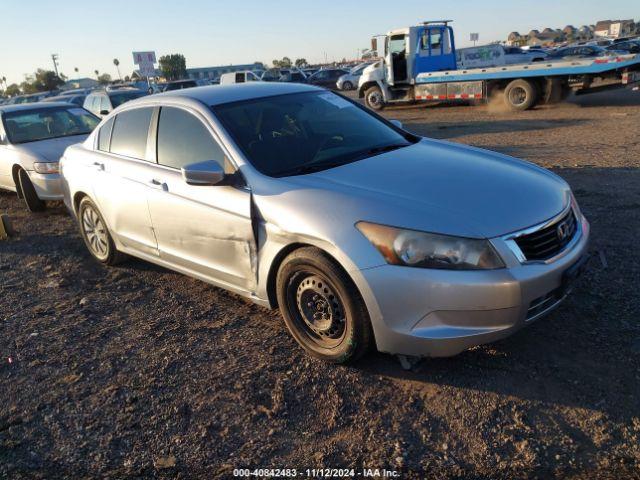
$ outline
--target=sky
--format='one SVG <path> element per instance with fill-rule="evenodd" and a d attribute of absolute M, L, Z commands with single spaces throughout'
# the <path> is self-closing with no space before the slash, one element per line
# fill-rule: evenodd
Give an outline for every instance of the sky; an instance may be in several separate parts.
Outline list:
<path fill-rule="evenodd" d="M 0 26 L 3 39 L 0 45 L 0 77 L 5 76 L 9 84 L 23 81 L 25 75 L 39 68 L 53 69 L 51 54 L 58 54 L 59 71 L 71 78 L 93 76 L 95 70 L 118 77 L 113 58 L 119 58 L 122 75 L 130 75 L 134 68 L 131 51 L 155 50 L 158 56 L 173 53 L 185 54 L 188 68 L 249 63 L 260 61 L 270 64 L 276 58 L 306 58 L 310 63 L 354 58 L 359 50 L 369 47 L 371 36 L 396 28 L 414 25 L 426 20 L 452 19 L 458 47 L 470 46 L 469 33 L 479 32 L 481 44 L 505 39 L 510 31 L 528 32 L 532 29 L 561 28 L 570 23 L 577 27 L 604 19 L 640 19 L 640 1 L 636 0 L 538 0 L 532 1 L 464 0 L 435 2 L 426 0 L 369 0 L 365 2 L 337 0 L 244 0 L 240 1 L 198 0 L 120 0 L 72 2 L 55 2 L 40 0 L 25 2 L 2 0 Z"/>

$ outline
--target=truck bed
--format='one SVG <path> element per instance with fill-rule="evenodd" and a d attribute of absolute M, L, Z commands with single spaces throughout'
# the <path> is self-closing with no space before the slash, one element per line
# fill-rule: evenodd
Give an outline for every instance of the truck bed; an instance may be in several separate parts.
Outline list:
<path fill-rule="evenodd" d="M 633 67 L 640 68 L 640 54 L 630 54 L 613 57 L 601 57 L 593 59 L 551 62 L 539 62 L 527 64 L 518 64 L 505 66 L 485 68 L 471 68 L 467 69 L 420 73 L 416 77 L 416 84 L 429 84 L 451 82 L 461 82 L 518 78 L 557 76 L 594 75 L 623 68 Z"/>

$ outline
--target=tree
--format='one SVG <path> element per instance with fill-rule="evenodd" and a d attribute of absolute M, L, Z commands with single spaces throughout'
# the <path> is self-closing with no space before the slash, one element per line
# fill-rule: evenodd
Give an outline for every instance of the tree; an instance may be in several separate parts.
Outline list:
<path fill-rule="evenodd" d="M 99 70 L 95 69 L 97 70 L 94 70 L 94 72 L 97 78 L 98 76 L 99 78 Z"/>
<path fill-rule="evenodd" d="M 111 83 L 112 79 L 110 75 L 107 73 L 106 73 L 99 75 L 97 78 L 98 82 L 102 85 L 106 85 L 110 83 Z"/>
<path fill-rule="evenodd" d="M 308 63 L 305 58 L 299 58 L 294 61 L 296 67 L 300 68 L 305 66 L 309 64 Z"/>
<path fill-rule="evenodd" d="M 187 73 L 186 70 L 186 60 L 183 54 L 171 54 L 162 56 L 159 59 L 159 65 L 164 77 L 168 80 L 176 80 L 185 77 Z"/>
<path fill-rule="evenodd" d="M 276 68 L 290 68 L 292 64 L 291 59 L 288 57 L 284 57 L 280 60 L 273 60 L 273 66 Z"/>
<path fill-rule="evenodd" d="M 113 61 L 113 64 L 116 66 L 118 74 L 120 80 L 122 80 L 122 77 L 120 73 L 119 66 L 120 63 L 118 59 L 116 57 Z"/>
<path fill-rule="evenodd" d="M 35 89 L 38 91 L 48 91 L 53 90 L 64 84 L 64 82 L 55 72 L 48 70 L 38 69 L 35 74 Z"/>
<path fill-rule="evenodd" d="M 5 94 L 8 96 L 12 97 L 21 94 L 20 89 L 18 85 L 14 83 L 10 85 L 5 89 Z"/>

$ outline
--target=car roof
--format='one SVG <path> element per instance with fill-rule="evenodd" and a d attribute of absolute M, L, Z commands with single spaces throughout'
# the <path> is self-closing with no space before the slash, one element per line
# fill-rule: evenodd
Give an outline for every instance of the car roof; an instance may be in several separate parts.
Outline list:
<path fill-rule="evenodd" d="M 136 104 L 147 103 L 153 103 L 163 98 L 188 98 L 196 100 L 207 105 L 217 105 L 239 101 L 285 94 L 318 91 L 323 91 L 323 89 L 313 86 L 301 84 L 268 82 L 251 82 L 229 85 L 219 85 L 196 87 L 157 94 L 148 96 L 135 100 Z"/>
<path fill-rule="evenodd" d="M 0 105 L 0 112 L 4 113 L 8 113 L 18 111 L 23 111 L 35 109 L 50 108 L 57 108 L 61 107 L 70 108 L 72 104 L 65 102 L 31 102 L 33 103 L 18 104 L 4 105 Z"/>

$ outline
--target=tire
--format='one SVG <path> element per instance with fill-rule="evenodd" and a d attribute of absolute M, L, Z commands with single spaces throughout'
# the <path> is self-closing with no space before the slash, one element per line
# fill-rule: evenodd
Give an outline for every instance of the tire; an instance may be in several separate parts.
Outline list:
<path fill-rule="evenodd" d="M 347 91 L 349 91 L 353 89 L 354 88 L 352 82 L 348 81 L 344 81 L 342 85 L 342 90 Z"/>
<path fill-rule="evenodd" d="M 532 108 L 537 102 L 538 98 L 538 94 L 536 86 L 527 80 L 518 79 L 510 82 L 505 89 L 503 94 L 506 105 L 511 109 L 515 111 L 523 111 Z"/>
<path fill-rule="evenodd" d="M 79 204 L 78 213 L 78 222 L 81 235 L 91 255 L 99 262 L 106 265 L 115 265 L 126 259 L 126 255 L 117 250 L 103 218 L 96 205 L 88 197 L 84 197 Z"/>
<path fill-rule="evenodd" d="M 32 212 L 40 212 L 46 210 L 46 204 L 38 197 L 34 187 L 26 171 L 21 168 L 18 172 L 18 180 L 20 189 L 24 200 L 28 209 Z"/>
<path fill-rule="evenodd" d="M 555 78 L 548 78 L 545 83 L 544 94 L 542 99 L 544 104 L 556 104 L 561 102 L 565 100 L 570 93 L 571 89 L 564 80 Z"/>
<path fill-rule="evenodd" d="M 277 274 L 276 285 L 278 303 L 286 325 L 292 336 L 311 356 L 332 363 L 347 363 L 357 360 L 369 350 L 374 342 L 368 311 L 360 294 L 348 275 L 330 258 L 322 251 L 313 247 L 305 247 L 292 252 L 283 262 Z"/>
<path fill-rule="evenodd" d="M 380 87 L 376 86 L 372 86 L 365 91 L 365 103 L 367 107 L 375 111 L 381 111 L 384 107 L 384 98 L 381 91 Z"/>

